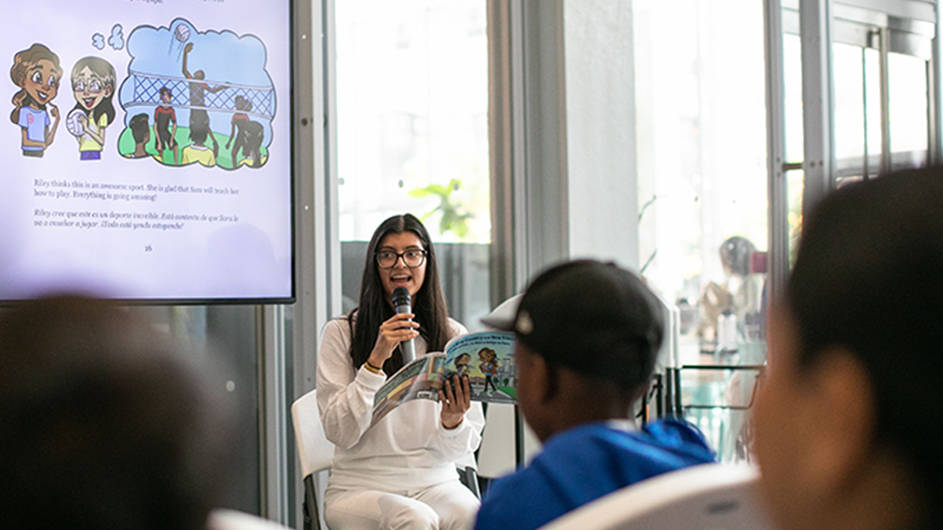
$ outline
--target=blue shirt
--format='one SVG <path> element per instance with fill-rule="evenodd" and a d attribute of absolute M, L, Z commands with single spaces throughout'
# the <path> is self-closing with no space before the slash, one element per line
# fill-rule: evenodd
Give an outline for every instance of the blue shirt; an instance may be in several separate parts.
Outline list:
<path fill-rule="evenodd" d="M 37 110 L 27 106 L 20 107 L 18 125 L 27 130 L 27 139 L 38 142 L 46 143 L 46 129 L 51 123 L 50 119 L 45 110 Z M 21 150 L 28 151 L 41 151 L 45 148 L 37 146 L 27 146 L 23 145 Z"/>
<path fill-rule="evenodd" d="M 528 467 L 496 481 L 486 492 L 475 525 L 476 530 L 501 529 L 527 530 L 535 529 L 580 506 L 621 488 L 660 474 L 690 466 L 715 461 L 714 455 L 699 432 L 685 423 L 665 420 L 648 424 L 643 430 L 628 431 L 615 428 L 606 423 L 595 423 L 578 426 L 551 437 Z"/>

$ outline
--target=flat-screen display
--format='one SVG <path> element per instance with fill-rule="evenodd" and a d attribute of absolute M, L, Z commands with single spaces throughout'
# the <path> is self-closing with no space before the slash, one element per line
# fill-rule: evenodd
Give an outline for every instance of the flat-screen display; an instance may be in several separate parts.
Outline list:
<path fill-rule="evenodd" d="M 4 15 L 16 21 L 0 32 L 0 62 L 5 61 L 9 74 L 0 85 L 0 181 L 0 301 L 16 301 L 59 289 L 79 290 L 117 299 L 160 302 L 285 301 L 292 300 L 291 7 L 290 0 L 15 0 Z"/>

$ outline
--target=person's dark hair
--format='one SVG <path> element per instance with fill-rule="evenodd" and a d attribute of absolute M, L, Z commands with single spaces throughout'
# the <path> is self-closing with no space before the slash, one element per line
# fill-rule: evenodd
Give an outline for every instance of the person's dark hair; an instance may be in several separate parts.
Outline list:
<path fill-rule="evenodd" d="M 353 331 L 350 354 L 353 366 L 359 369 L 368 358 L 376 342 L 380 325 L 396 313 L 388 302 L 380 277 L 375 254 L 386 235 L 412 232 L 418 237 L 427 253 L 424 283 L 412 300 L 412 309 L 420 326 L 418 331 L 427 343 L 429 351 L 442 351 L 449 338 L 448 313 L 438 274 L 436 256 L 432 242 L 426 229 L 419 219 L 409 213 L 388 218 L 376 229 L 368 246 L 361 284 L 359 306 L 345 317 Z M 393 374 L 404 365 L 401 351 L 398 347 L 382 368 L 388 374 Z"/>
<path fill-rule="evenodd" d="M 27 302 L 0 314 L 0 470 L 0 511 L 5 529 L 56 529 L 64 526 L 86 530 L 203 529 L 210 509 L 217 507 L 226 481 L 229 426 L 222 423 L 224 416 L 194 371 L 166 340 L 126 310 L 107 302 L 78 297 L 59 297 Z"/>
<path fill-rule="evenodd" d="M 870 379 L 876 410 L 876 445 L 889 447 L 906 462 L 930 503 L 934 522 L 943 522 L 943 509 L 933 501 L 943 498 L 943 458 L 939 458 L 943 439 L 943 388 L 938 379 L 943 370 L 943 277 L 943 206 L 943 169 L 933 168 L 892 174 L 865 182 L 845 186 L 823 199 L 805 223 L 796 263 L 787 288 L 787 304 L 798 327 L 800 364 L 805 367 L 813 366 L 831 346 L 845 348 L 861 362 Z"/>
<path fill-rule="evenodd" d="M 237 95 L 235 99 L 235 106 L 236 110 L 243 111 L 250 111 L 252 108 L 252 102 L 248 99 L 241 95 Z"/>
<path fill-rule="evenodd" d="M 212 133 L 209 116 L 206 112 L 195 109 L 191 112 L 189 122 L 189 137 L 194 144 L 204 146 L 208 137 L 212 141 L 214 158 L 219 155 L 219 147 L 218 142 Z"/>
<path fill-rule="evenodd" d="M 751 242 L 742 236 L 733 236 L 724 241 L 720 248 L 720 255 L 722 264 L 729 269 L 734 274 L 741 276 L 747 276 L 750 272 L 750 260 L 751 254 L 757 250 Z"/>
<path fill-rule="evenodd" d="M 191 119 L 189 125 L 189 137 L 191 141 L 198 145 L 203 145 L 209 134 L 209 120 L 207 115 L 203 115 L 191 114 Z"/>
<path fill-rule="evenodd" d="M 159 89 L 159 95 L 162 96 L 166 94 L 172 96 L 172 89 L 169 88 L 165 86 Z"/>
<path fill-rule="evenodd" d="M 129 127 L 131 130 L 133 138 L 136 144 L 144 142 L 148 132 L 148 114 L 141 113 L 132 117 L 129 123 Z"/>

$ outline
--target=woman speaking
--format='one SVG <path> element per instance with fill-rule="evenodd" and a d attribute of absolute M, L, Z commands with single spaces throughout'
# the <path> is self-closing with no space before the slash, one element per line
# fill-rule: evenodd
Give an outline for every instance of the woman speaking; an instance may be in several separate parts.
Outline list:
<path fill-rule="evenodd" d="M 373 397 L 385 380 L 404 365 L 400 342 L 413 340 L 417 357 L 432 351 L 442 351 L 449 339 L 466 331 L 462 325 L 449 317 L 439 281 L 434 250 L 426 228 L 417 218 L 409 214 L 387 218 L 376 230 L 369 244 L 361 284 L 359 307 L 348 314 L 327 322 L 323 331 L 317 369 L 317 398 L 326 437 L 337 446 L 325 498 L 325 520 L 332 530 L 359 529 L 464 529 L 472 524 L 480 502 L 459 480 L 454 463 L 477 450 L 484 421 L 480 403 L 471 404 L 467 378 L 454 377 L 444 388 L 443 401 L 416 400 L 403 404 L 371 427 Z M 394 289 L 404 286 L 412 296 L 412 313 L 396 314 L 392 301 Z"/>

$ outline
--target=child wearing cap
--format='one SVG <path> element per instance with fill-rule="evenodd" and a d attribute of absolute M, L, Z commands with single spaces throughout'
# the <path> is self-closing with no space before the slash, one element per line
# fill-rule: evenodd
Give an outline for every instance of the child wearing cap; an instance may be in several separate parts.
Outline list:
<path fill-rule="evenodd" d="M 516 332 L 515 360 L 519 373 L 519 405 L 526 421 L 545 447 L 527 467 L 495 482 L 486 493 L 475 526 L 476 530 L 496 528 L 535 529 L 582 505 L 618 489 L 665 472 L 715 460 L 700 433 L 682 421 L 656 421 L 639 430 L 633 426 L 631 408 L 646 392 L 664 332 L 664 321 L 656 298 L 635 275 L 613 264 L 581 259 L 553 267 L 536 278 L 524 293 L 514 319 L 507 321 L 484 320 L 491 326 Z"/>

